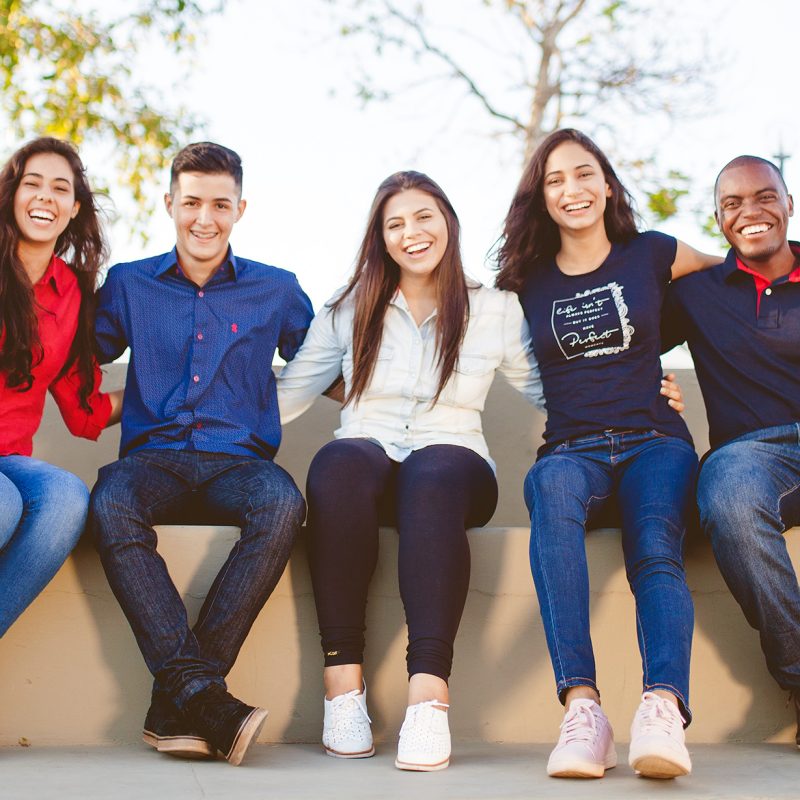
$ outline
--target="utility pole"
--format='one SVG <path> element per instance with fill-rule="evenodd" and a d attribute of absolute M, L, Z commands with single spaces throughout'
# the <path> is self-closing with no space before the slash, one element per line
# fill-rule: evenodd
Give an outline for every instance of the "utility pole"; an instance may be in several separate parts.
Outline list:
<path fill-rule="evenodd" d="M 785 153 L 782 142 L 780 142 L 778 150 L 780 151 L 772 157 L 778 162 L 778 168 L 782 176 L 784 173 L 784 165 L 785 161 L 791 157 L 790 154 Z"/>

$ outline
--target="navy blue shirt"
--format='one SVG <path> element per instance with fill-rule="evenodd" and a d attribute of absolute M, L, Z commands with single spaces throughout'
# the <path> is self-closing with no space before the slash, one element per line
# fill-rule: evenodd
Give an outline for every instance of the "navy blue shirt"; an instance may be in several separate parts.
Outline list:
<path fill-rule="evenodd" d="M 96 333 L 102 363 L 113 361 L 128 347 L 132 348 L 124 397 L 120 455 L 143 449 L 195 450 L 271 459 L 279 448 L 281 432 L 272 362 L 276 347 L 284 359 L 290 360 L 299 348 L 313 315 L 312 306 L 293 273 L 228 254 L 227 260 L 203 287 L 198 287 L 179 271 L 175 249 L 170 253 L 112 267 L 99 294 Z"/>
<path fill-rule="evenodd" d="M 800 422 L 800 284 L 783 277 L 772 283 L 762 294 L 759 305 L 753 276 L 737 268 L 735 252 L 731 248 L 723 264 L 676 281 L 670 288 L 664 313 L 664 349 L 686 340 L 690 348 L 707 412 L 710 444 L 715 448 L 736 437 L 764 428 Z M 800 244 L 791 242 L 793 250 L 800 258 Z"/>
<path fill-rule="evenodd" d="M 610 429 L 625 430 L 651 430 L 692 441 L 684 421 L 660 393 L 662 373 L 660 362 L 660 312 L 670 278 L 677 247 L 675 238 L 656 232 L 639 233 L 627 243 L 614 243 L 607 258 L 595 271 L 577 276 L 561 273 L 554 259 L 546 259 L 535 265 L 519 296 L 530 327 L 534 351 L 540 367 L 547 412 L 544 453 L 562 441 Z"/>

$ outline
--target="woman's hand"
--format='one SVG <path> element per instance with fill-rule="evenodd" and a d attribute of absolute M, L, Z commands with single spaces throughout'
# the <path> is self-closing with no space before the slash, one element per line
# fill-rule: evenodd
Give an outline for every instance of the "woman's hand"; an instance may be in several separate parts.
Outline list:
<path fill-rule="evenodd" d="M 683 412 L 685 408 L 683 400 L 682 389 L 676 380 L 676 376 L 671 372 L 662 379 L 660 393 L 668 398 L 668 404 L 679 413 Z"/>
<path fill-rule="evenodd" d="M 107 428 L 119 422 L 121 417 L 124 391 L 120 389 L 108 392 L 108 396 L 111 402 L 111 414 L 105 427 Z"/>

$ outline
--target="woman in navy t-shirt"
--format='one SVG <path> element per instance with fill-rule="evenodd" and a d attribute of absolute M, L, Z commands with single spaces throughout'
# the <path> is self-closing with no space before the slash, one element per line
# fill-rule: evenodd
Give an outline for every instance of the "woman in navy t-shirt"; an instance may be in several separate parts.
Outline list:
<path fill-rule="evenodd" d="M 689 723 L 688 688 L 693 609 L 685 578 L 682 553 L 686 513 L 691 500 L 697 461 L 689 431 L 661 388 L 659 316 L 668 281 L 718 261 L 657 232 L 638 233 L 631 200 L 602 151 L 585 135 L 567 128 L 550 135 L 535 152 L 524 173 L 506 219 L 497 286 L 517 291 L 527 318 L 541 372 L 548 416 L 543 447 L 525 482 L 525 497 L 531 516 L 531 564 L 560 699 L 567 708 L 559 741 L 549 758 L 548 775 L 597 778 L 617 763 L 611 727 L 601 709 L 589 628 L 589 584 L 584 541 L 585 532 L 603 512 L 618 511 L 627 576 L 636 601 L 637 630 L 643 665 L 643 697 L 632 726 L 630 766 L 651 777 L 675 777 L 692 769 L 682 730 Z"/>

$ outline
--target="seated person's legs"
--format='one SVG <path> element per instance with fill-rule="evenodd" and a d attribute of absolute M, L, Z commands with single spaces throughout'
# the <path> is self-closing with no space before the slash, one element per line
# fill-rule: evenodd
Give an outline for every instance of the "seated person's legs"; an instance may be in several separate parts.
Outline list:
<path fill-rule="evenodd" d="M 628 464 L 619 482 L 618 500 L 622 521 L 622 539 L 627 577 L 636 601 L 637 636 L 643 664 L 643 692 L 664 692 L 676 699 L 687 724 L 690 719 L 688 704 L 690 657 L 694 619 L 693 606 L 684 571 L 683 548 L 687 519 L 693 500 L 697 460 L 693 447 L 682 439 L 671 437 L 657 439 Z"/>
<path fill-rule="evenodd" d="M 788 436 L 752 434 L 725 445 L 712 453 L 703 464 L 698 483 L 698 503 L 703 528 L 710 538 L 720 571 L 751 626 L 758 630 L 769 670 L 782 688 L 800 692 L 800 588 L 783 536 L 786 529 L 800 523 L 800 454 L 795 427 L 789 425 Z"/>
<path fill-rule="evenodd" d="M 102 469 L 92 499 L 93 526 L 98 549 L 111 586 L 129 620 L 146 661 L 157 682 L 146 724 L 145 740 L 172 754 L 201 756 L 213 751 L 203 739 L 220 749 L 233 764 L 239 763 L 250 740 L 256 736 L 267 712 L 244 705 L 226 693 L 224 679 L 254 619 L 283 569 L 304 509 L 302 499 L 288 476 L 271 462 L 183 451 L 148 451 L 136 453 Z M 243 534 L 211 587 L 195 633 L 189 629 L 185 607 L 156 548 L 157 540 L 153 524 L 175 520 L 185 511 L 186 521 L 225 522 L 241 525 Z M 197 520 L 190 518 L 190 509 L 210 509 L 212 518 Z M 171 715 L 167 697 L 177 707 Z M 187 720 L 203 735 L 197 736 Z M 175 734 L 182 724 L 184 736 Z M 185 711 L 186 721 L 177 710 Z"/>
<path fill-rule="evenodd" d="M 47 584 L 63 563 L 76 544 L 84 528 L 89 500 L 89 490 L 78 477 L 57 467 L 27 456 L 0 456 L 0 502 L 3 519 L 0 524 L 0 637 Z"/>
<path fill-rule="evenodd" d="M 336 757 L 355 758 L 371 756 L 374 752 L 364 696 L 362 671 L 366 605 L 369 584 L 377 562 L 379 516 L 382 502 L 395 468 L 381 447 L 368 440 L 340 439 L 327 444 L 318 452 L 310 465 L 307 482 L 309 559 L 325 663 L 324 678 L 326 692 L 323 743 L 328 754 Z"/>
<path fill-rule="evenodd" d="M 408 708 L 400 734 L 396 766 L 405 769 L 428 771 L 446 768 L 449 762 L 451 743 L 446 710 L 449 704 L 448 680 L 452 667 L 453 647 L 467 595 L 470 572 L 470 554 L 466 528 L 486 524 L 494 511 L 497 500 L 497 484 L 493 471 L 485 459 L 467 448 L 449 445 L 432 445 L 413 452 L 399 467 L 397 485 L 397 527 L 399 535 L 399 583 L 407 619 L 409 640 L 407 659 L 409 676 Z"/>
<path fill-rule="evenodd" d="M 467 448 L 448 445 L 434 445 L 415 451 L 399 466 L 396 516 L 399 535 L 399 582 L 409 628 L 409 642 L 407 659 L 409 676 L 424 674 L 438 677 L 446 686 L 452 667 L 453 647 L 467 595 L 470 572 L 470 554 L 466 528 L 486 524 L 494 511 L 497 500 L 497 483 L 491 468 L 485 459 Z M 437 699 L 446 701 L 446 697 L 413 697 L 411 691 L 409 703 Z"/>
<path fill-rule="evenodd" d="M 547 774 L 558 777 L 601 777 L 605 770 L 617 765 L 611 726 L 600 708 L 589 622 L 589 581 L 585 545 L 586 528 L 589 520 L 606 506 L 612 491 L 611 471 L 604 461 L 605 438 L 598 437 L 597 446 L 591 441 L 568 447 L 563 446 L 540 458 L 527 474 L 525 482 L 525 500 L 531 516 L 530 560 L 559 699 L 567 707 L 559 740 L 548 761 Z"/>

